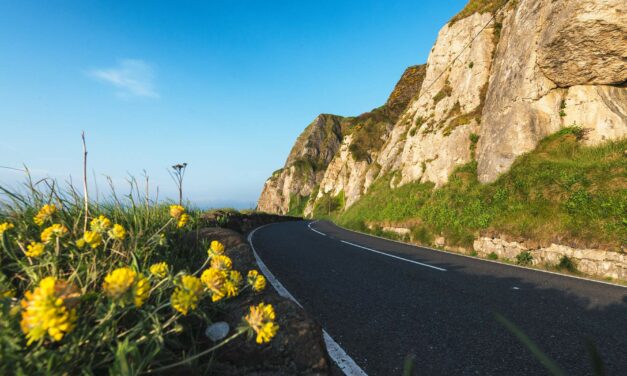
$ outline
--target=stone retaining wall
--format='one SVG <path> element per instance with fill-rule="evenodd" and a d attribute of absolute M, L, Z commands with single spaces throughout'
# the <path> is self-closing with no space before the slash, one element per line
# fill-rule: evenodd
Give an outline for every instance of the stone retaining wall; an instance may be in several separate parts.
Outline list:
<path fill-rule="evenodd" d="M 557 265 L 563 256 L 566 256 L 574 262 L 578 270 L 585 274 L 615 279 L 627 280 L 627 254 L 623 253 L 606 251 L 595 249 L 579 249 L 557 244 L 552 244 L 548 247 L 543 248 L 531 249 L 525 246 L 524 243 L 514 242 L 509 242 L 499 238 L 482 237 L 474 241 L 474 250 L 481 256 L 485 257 L 493 252 L 501 259 L 516 260 L 516 256 L 522 252 L 526 251 L 530 252 L 533 257 L 532 265 L 545 264 Z"/>

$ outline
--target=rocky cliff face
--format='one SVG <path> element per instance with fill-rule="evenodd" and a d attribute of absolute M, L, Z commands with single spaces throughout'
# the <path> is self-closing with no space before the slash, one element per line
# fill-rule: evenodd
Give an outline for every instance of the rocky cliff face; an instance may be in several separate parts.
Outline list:
<path fill-rule="evenodd" d="M 299 206 L 301 198 L 305 197 L 305 201 L 317 187 L 329 163 L 334 157 L 338 150 L 343 137 L 342 126 L 343 117 L 323 114 L 318 116 L 303 132 L 298 138 L 289 155 L 283 168 L 274 172 L 265 184 L 260 198 L 258 202 L 258 210 L 270 213 L 287 214 L 294 205 Z"/>
<path fill-rule="evenodd" d="M 425 69 L 423 65 L 407 68 L 388 99 L 385 105 L 356 117 L 344 117 L 333 115 L 319 115 L 300 135 L 292 149 L 283 168 L 274 172 L 266 182 L 258 203 L 258 210 L 271 213 L 288 214 L 302 214 L 304 209 L 311 213 L 316 198 L 332 191 L 335 197 L 345 187 L 334 183 L 340 174 L 353 186 L 357 186 L 357 182 L 361 181 L 360 174 L 354 172 L 352 168 L 356 166 L 363 169 L 369 167 L 387 136 L 413 96 L 422 85 Z M 342 156 L 351 161 L 343 163 Z"/>
<path fill-rule="evenodd" d="M 325 115 L 312 123 L 298 139 L 285 166 L 267 181 L 259 203 L 259 210 L 281 213 L 297 208 L 307 215 L 314 213 L 317 204 L 336 198 L 339 205 L 348 207 L 361 197 L 375 180 L 393 173 L 392 187 L 415 181 L 432 182 L 437 186 L 443 185 L 456 167 L 476 160 L 479 180 L 489 183 L 509 169 L 515 158 L 533 149 L 542 138 L 566 126 L 576 124 L 586 129 L 586 142 L 590 144 L 627 137 L 627 3 L 620 0 L 535 0 L 485 1 L 471 0 L 466 8 L 441 30 L 426 65 L 408 68 L 385 106 L 357 117 L 344 118 Z M 297 167 L 302 159 L 316 162 L 304 173 Z"/>
<path fill-rule="evenodd" d="M 626 90 L 623 85 L 627 77 L 627 4 L 620 0 L 519 0 L 517 5 L 503 9 L 501 35 L 490 78 L 478 148 L 478 175 L 482 182 L 492 181 L 509 168 L 516 157 L 533 149 L 539 140 L 567 125 L 576 124 L 588 129 L 587 143 L 595 144 L 606 139 L 616 139 L 627 135 L 627 111 Z"/>

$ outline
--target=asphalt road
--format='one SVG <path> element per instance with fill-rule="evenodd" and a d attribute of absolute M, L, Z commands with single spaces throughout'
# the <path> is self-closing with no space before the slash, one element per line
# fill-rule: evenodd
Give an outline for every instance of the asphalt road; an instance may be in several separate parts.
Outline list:
<path fill-rule="evenodd" d="M 497 312 L 514 323 L 569 375 L 594 374 L 586 341 L 592 341 L 598 349 L 608 375 L 627 375 L 627 288 L 515 267 L 407 245 L 344 230 L 328 222 L 317 222 L 311 227 L 327 236 L 312 231 L 304 221 L 273 224 L 257 230 L 251 238 L 257 253 L 273 274 L 342 347 L 368 375 L 400 375 L 407 355 L 414 357 L 415 375 L 547 375 L 546 370 L 525 346 L 494 317 Z M 416 262 L 409 262 L 357 247 L 365 247 Z"/>

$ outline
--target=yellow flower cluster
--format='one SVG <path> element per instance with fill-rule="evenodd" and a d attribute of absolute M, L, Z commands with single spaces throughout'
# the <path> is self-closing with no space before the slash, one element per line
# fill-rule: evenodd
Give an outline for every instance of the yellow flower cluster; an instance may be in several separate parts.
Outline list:
<path fill-rule="evenodd" d="M 4 232 L 10 229 L 14 228 L 14 226 L 13 224 L 8 222 L 5 222 L 0 224 L 0 237 L 3 236 Z"/>
<path fill-rule="evenodd" d="M 31 292 L 29 291 L 25 293 L 25 298 L 21 302 L 23 310 L 20 324 L 22 330 L 27 336 L 29 345 L 34 341 L 40 340 L 47 334 L 55 341 L 61 340 L 65 334 L 69 333 L 74 327 L 77 317 L 75 309 L 71 308 L 68 297 L 76 293 L 76 289 L 71 285 L 66 282 L 58 281 L 53 277 L 48 277 L 41 280 L 38 287 Z"/>
<path fill-rule="evenodd" d="M 169 268 L 167 263 L 165 262 L 161 262 L 151 265 L 149 269 L 151 274 L 158 278 L 165 278 L 168 274 Z"/>
<path fill-rule="evenodd" d="M 124 305 L 131 301 L 135 304 L 136 307 L 141 307 L 148 297 L 150 290 L 150 283 L 147 278 L 128 267 L 123 267 L 114 270 L 106 276 L 103 285 L 103 289 L 108 297 Z"/>
<path fill-rule="evenodd" d="M 176 288 L 171 296 L 171 301 L 172 307 L 184 315 L 187 315 L 190 310 L 196 309 L 203 292 L 202 282 L 198 278 L 191 275 L 182 275 L 180 286 Z"/>
<path fill-rule="evenodd" d="M 177 220 L 177 227 L 180 228 L 185 227 L 189 222 L 191 218 L 186 212 L 185 214 L 185 208 L 179 205 L 171 205 L 170 208 L 170 216 L 175 219 Z"/>
<path fill-rule="evenodd" d="M 83 235 L 83 239 L 84 243 L 88 244 L 92 249 L 94 249 L 101 245 L 103 241 L 102 237 L 100 233 L 96 231 L 91 231 L 87 230 Z"/>
<path fill-rule="evenodd" d="M 177 205 L 171 205 L 169 209 L 170 215 L 171 217 L 176 219 L 178 220 L 181 216 L 181 215 L 185 213 L 185 209 L 183 206 Z"/>
<path fill-rule="evenodd" d="M 218 301 L 225 297 L 233 297 L 238 295 L 242 280 L 242 276 L 238 271 L 232 270 L 232 261 L 228 256 L 222 255 L 216 255 L 211 258 L 210 268 L 206 269 L 201 275 L 201 279 L 211 294 L 212 301 Z"/>
<path fill-rule="evenodd" d="M 41 241 L 45 243 L 49 243 L 57 238 L 61 238 L 68 234 L 68 228 L 61 224 L 53 224 L 42 231 L 41 235 Z"/>
<path fill-rule="evenodd" d="M 33 219 L 36 224 L 40 226 L 41 226 L 47 221 L 51 220 L 53 215 L 56 213 L 57 209 L 55 205 L 51 204 L 45 204 L 39 211 L 35 216 Z"/>
<path fill-rule="evenodd" d="M 248 325 L 256 334 L 256 342 L 260 344 L 268 342 L 275 336 L 279 328 L 279 327 L 275 322 L 275 313 L 273 307 L 269 304 L 261 303 L 256 306 L 251 306 L 249 314 L 245 316 L 244 320 Z"/>
<path fill-rule="evenodd" d="M 266 280 L 264 276 L 260 274 L 257 270 L 250 270 L 247 275 L 247 281 L 254 291 L 259 292 L 265 289 L 266 285 Z"/>
<path fill-rule="evenodd" d="M 126 231 L 124 227 L 122 225 L 118 224 L 114 224 L 113 228 L 109 231 L 109 235 L 112 239 L 119 240 L 123 240 L 126 236 Z"/>
<path fill-rule="evenodd" d="M 27 246 L 27 250 L 25 251 L 25 255 L 29 257 L 37 257 L 43 253 L 46 246 L 42 243 L 33 241 Z"/>
<path fill-rule="evenodd" d="M 104 215 L 100 215 L 100 216 L 91 220 L 90 225 L 90 229 L 94 232 L 103 233 L 110 229 L 112 224 L 110 220 L 106 217 Z"/>
<path fill-rule="evenodd" d="M 141 307 L 148 298 L 150 294 L 151 285 L 148 279 L 141 274 L 138 274 L 137 281 L 134 288 L 133 295 L 133 301 L 136 307 Z"/>
<path fill-rule="evenodd" d="M 232 267 L 232 261 L 228 256 L 222 255 L 217 255 L 213 257 L 212 256 L 210 263 L 210 268 L 226 271 L 230 270 Z"/>
<path fill-rule="evenodd" d="M 225 249 L 224 245 L 218 241 L 215 240 L 211 242 L 210 247 L 208 250 L 208 257 L 212 257 L 216 255 L 221 255 L 224 253 L 224 249 Z"/>
<path fill-rule="evenodd" d="M 76 243 L 81 249 L 86 244 L 87 244 L 94 249 L 103 244 L 103 234 L 107 233 L 109 237 L 116 240 L 123 240 L 126 236 L 126 231 L 122 225 L 116 224 L 112 226 L 112 222 L 108 218 L 101 214 L 99 217 L 93 219 L 90 223 L 90 231 L 85 231 L 85 232 L 81 241 Z"/>

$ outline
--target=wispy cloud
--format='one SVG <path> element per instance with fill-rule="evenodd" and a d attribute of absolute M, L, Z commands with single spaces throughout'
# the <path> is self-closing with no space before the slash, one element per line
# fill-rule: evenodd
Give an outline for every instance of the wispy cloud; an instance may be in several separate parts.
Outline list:
<path fill-rule="evenodd" d="M 115 86 L 118 90 L 117 95 L 123 98 L 135 97 L 156 98 L 160 97 L 154 86 L 154 71 L 151 65 L 142 60 L 134 59 L 123 59 L 119 61 L 117 66 L 108 68 L 93 69 L 88 72 L 89 76 L 101 82 Z"/>

